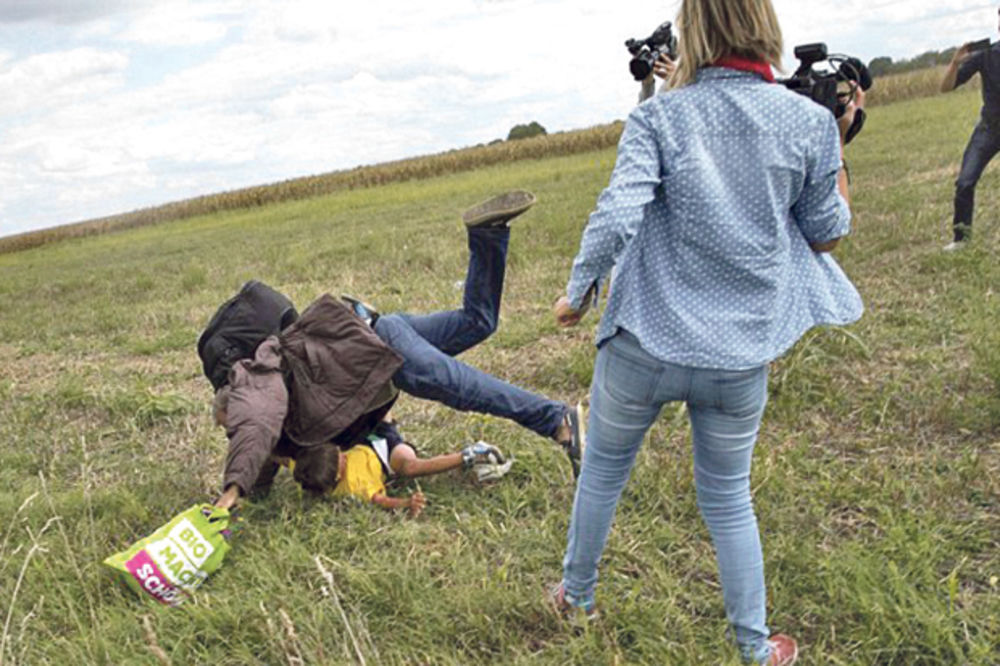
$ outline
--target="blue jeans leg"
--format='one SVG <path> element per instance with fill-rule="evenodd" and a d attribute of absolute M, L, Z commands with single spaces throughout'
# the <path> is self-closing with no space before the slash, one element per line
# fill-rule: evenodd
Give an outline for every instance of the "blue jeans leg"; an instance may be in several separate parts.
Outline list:
<path fill-rule="evenodd" d="M 744 371 L 729 371 L 683 367 L 663 362 L 648 354 L 629 333 L 622 332 L 603 345 L 598 354 L 592 387 L 588 439 L 569 528 L 563 578 L 566 591 L 583 603 L 592 602 L 598 577 L 598 564 L 623 490 L 645 433 L 656 419 L 664 403 L 679 400 L 687 402 L 692 428 L 696 485 L 699 508 L 713 538 L 728 617 L 744 658 L 766 660 L 768 655 L 764 577 L 759 532 L 749 493 L 750 462 L 766 398 L 767 366 Z"/>
<path fill-rule="evenodd" d="M 598 576 L 598 563 L 603 552 L 619 500 L 646 432 L 658 416 L 661 403 L 653 403 L 644 397 L 651 394 L 661 374 L 656 365 L 643 364 L 615 351 L 619 336 L 602 346 L 597 356 L 591 388 L 587 438 L 567 536 L 567 545 L 563 563 L 563 583 L 566 591 L 584 605 L 593 602 Z"/>
<path fill-rule="evenodd" d="M 468 229 L 469 261 L 465 283 L 462 309 L 434 313 L 426 315 L 401 314 L 418 335 L 449 356 L 454 356 L 474 346 L 489 337 L 497 328 L 502 295 L 510 231 L 507 227 L 480 227 Z"/>
<path fill-rule="evenodd" d="M 975 188 L 986 166 L 1000 149 L 1000 132 L 992 131 L 981 122 L 975 128 L 964 153 L 960 173 L 956 181 L 954 205 L 954 240 L 964 241 L 970 233 L 973 217 Z"/>
<path fill-rule="evenodd" d="M 391 379 L 399 389 L 413 396 L 438 402 L 458 410 L 484 413 L 509 419 L 545 437 L 553 437 L 562 421 L 568 407 L 564 403 L 553 401 L 510 384 L 459 361 L 440 350 L 418 334 L 404 317 L 394 314 L 380 317 L 375 324 L 375 333 L 404 358 L 404 363 Z"/>
<path fill-rule="evenodd" d="M 750 475 L 752 456 L 767 396 L 767 366 L 754 371 L 731 373 L 720 371 L 699 371 L 695 373 L 688 405 L 694 452 L 694 475 L 699 509 L 713 539 L 728 619 L 744 658 L 764 661 L 768 657 L 766 614 L 766 595 L 762 551 L 758 526 L 750 492 Z"/>

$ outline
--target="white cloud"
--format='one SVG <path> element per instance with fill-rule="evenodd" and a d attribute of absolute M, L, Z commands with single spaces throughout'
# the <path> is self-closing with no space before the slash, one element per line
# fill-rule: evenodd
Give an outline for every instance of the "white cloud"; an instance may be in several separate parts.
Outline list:
<path fill-rule="evenodd" d="M 71 104 L 81 99 L 93 99 L 121 86 L 128 59 L 124 54 L 89 48 L 81 48 L 68 51 L 47 53 L 29 57 L 23 60 L 0 62 L 0 88 L 6 92 L 0 99 L 0 114 L 7 115 L 29 111 L 36 113 L 46 109 Z"/>
<path fill-rule="evenodd" d="M 624 117 L 635 103 L 637 87 L 627 70 L 626 37 L 646 37 L 659 22 L 674 17 L 679 0 L 651 5 L 648 0 L 441 0 L 430 3 L 377 0 L 347 3 L 318 0 L 154 0 L 94 8 L 94 3 L 47 0 L 33 12 L 33 29 L 52 43 L 66 43 L 64 50 L 31 55 L 13 40 L 0 51 L 0 127 L 1 234 L 29 226 L 69 222 L 205 193 L 454 148 L 504 137 L 512 125 L 536 120 L 552 131 L 580 128 Z M 996 33 L 996 6 L 969 6 L 968 0 L 841 0 L 775 0 L 789 52 L 795 44 L 816 40 L 867 60 L 877 55 L 906 56 Z M 47 34 L 44 20 L 68 22 L 72 16 L 78 25 Z"/>
<path fill-rule="evenodd" d="M 214 42 L 222 39 L 232 25 L 237 24 L 242 12 L 242 4 L 233 0 L 173 0 L 157 3 L 147 11 L 137 15 L 128 27 L 118 35 L 121 40 L 145 45 L 160 46 L 188 46 Z"/>

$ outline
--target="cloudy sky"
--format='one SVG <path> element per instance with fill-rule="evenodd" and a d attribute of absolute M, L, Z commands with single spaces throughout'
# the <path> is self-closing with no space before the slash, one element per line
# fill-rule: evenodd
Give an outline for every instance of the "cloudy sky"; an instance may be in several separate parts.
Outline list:
<path fill-rule="evenodd" d="M 627 71 L 626 37 L 646 37 L 661 20 L 673 19 L 680 0 L 34 0 L 0 0 L 0 236 L 118 213 L 198 195 L 487 142 L 505 136 L 513 125 L 536 120 L 551 132 L 586 127 L 624 117 L 635 102 L 636 86 Z M 897 59 L 987 36 L 997 37 L 996 2 L 961 0 L 774 0 L 789 49 L 798 42 L 825 41 L 832 50 L 870 59 L 884 54 Z"/>

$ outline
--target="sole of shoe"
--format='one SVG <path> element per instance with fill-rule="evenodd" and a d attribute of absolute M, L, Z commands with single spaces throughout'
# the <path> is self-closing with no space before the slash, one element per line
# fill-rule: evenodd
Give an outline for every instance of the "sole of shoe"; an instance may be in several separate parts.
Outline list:
<path fill-rule="evenodd" d="M 797 662 L 799 655 L 799 650 L 797 641 L 785 635 L 777 635 L 768 640 L 773 649 L 783 648 L 784 654 L 778 654 L 772 653 L 770 660 L 768 662 L 769 666 L 791 666 Z"/>
<path fill-rule="evenodd" d="M 466 210 L 462 216 L 463 221 L 468 227 L 499 226 L 505 224 L 527 210 L 536 203 L 536 195 L 524 190 L 514 190 L 488 199 Z"/>
<path fill-rule="evenodd" d="M 578 403 L 575 407 L 571 409 L 567 416 L 571 431 L 577 433 L 576 442 L 576 450 L 574 453 L 572 441 L 567 448 L 567 454 L 570 459 L 575 479 L 579 478 L 580 471 L 582 464 L 584 451 L 586 446 L 585 420 L 582 405 Z"/>

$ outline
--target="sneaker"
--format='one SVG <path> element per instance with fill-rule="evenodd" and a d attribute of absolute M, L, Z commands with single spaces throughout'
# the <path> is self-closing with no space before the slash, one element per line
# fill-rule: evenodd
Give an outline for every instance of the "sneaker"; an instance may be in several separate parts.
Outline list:
<path fill-rule="evenodd" d="M 550 588 L 546 595 L 547 605 L 561 618 L 565 620 L 571 620 L 582 618 L 586 623 L 600 618 L 595 602 L 581 602 L 565 591 L 564 584 L 560 583 Z"/>
<path fill-rule="evenodd" d="M 536 201 L 535 195 L 525 190 L 514 190 L 495 196 L 468 209 L 462 215 L 463 222 L 469 227 L 506 227 L 510 221 L 530 208 Z"/>
<path fill-rule="evenodd" d="M 586 443 L 585 436 L 585 421 L 582 404 L 578 403 L 575 407 L 568 407 L 563 423 L 568 426 L 570 433 L 570 439 L 558 442 L 566 451 L 571 463 L 575 480 L 579 476 L 580 468 Z"/>
<path fill-rule="evenodd" d="M 463 448 L 461 452 L 462 456 L 463 465 L 465 469 L 469 469 L 478 464 L 504 464 L 505 458 L 502 452 L 496 447 L 481 440 Z"/>
<path fill-rule="evenodd" d="M 798 652 L 797 642 L 789 636 L 782 634 L 774 634 L 768 641 L 771 648 L 770 658 L 767 662 L 768 666 L 789 666 L 797 662 Z"/>
<path fill-rule="evenodd" d="M 373 328 L 379 316 L 379 314 L 375 308 L 369 304 L 346 294 L 342 294 L 341 298 L 352 310 L 363 321 Z"/>
<path fill-rule="evenodd" d="M 966 246 L 966 241 L 953 241 L 948 244 L 942 248 L 942 251 L 947 252 L 953 252 L 961 249 Z"/>
<path fill-rule="evenodd" d="M 499 480 L 509 472 L 512 466 L 514 458 L 510 457 L 504 462 L 486 462 L 473 464 L 472 470 L 479 482 L 491 482 Z"/>

